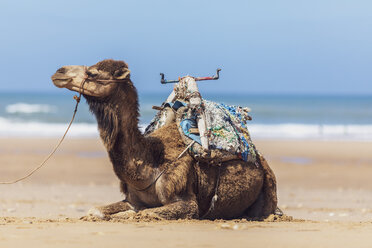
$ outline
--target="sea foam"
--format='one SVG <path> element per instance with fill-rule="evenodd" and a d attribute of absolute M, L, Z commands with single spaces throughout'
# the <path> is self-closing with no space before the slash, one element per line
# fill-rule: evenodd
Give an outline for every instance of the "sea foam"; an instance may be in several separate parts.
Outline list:
<path fill-rule="evenodd" d="M 315 140 L 343 140 L 366 141 L 372 141 L 372 125 L 326 125 L 298 124 L 289 123 L 285 124 L 251 124 L 247 126 L 253 139 L 292 139 Z M 63 135 L 69 123 L 28 122 L 12 120 L 6 118 L 0 117 L 0 137 L 59 137 Z M 78 122 L 72 124 L 71 128 L 68 134 L 69 137 L 80 138 L 98 138 L 99 136 L 96 123 L 84 123 Z M 146 124 L 140 124 L 139 128 L 143 133 L 146 126 Z"/>
<path fill-rule="evenodd" d="M 6 106 L 5 110 L 6 110 L 7 113 L 12 114 L 20 113 L 23 114 L 44 113 L 52 113 L 56 111 L 56 107 L 51 105 L 41 104 L 31 104 L 25 103 L 19 102 L 21 103 L 17 103 Z"/>
<path fill-rule="evenodd" d="M 332 125 L 325 125 L 303 124 L 295 124 L 290 123 L 286 124 L 257 124 L 247 125 L 252 138 L 277 139 L 304 139 L 327 140 L 344 140 L 367 141 L 372 141 L 372 125 L 342 125 L 338 124 Z"/>
<path fill-rule="evenodd" d="M 11 121 L 4 118 L 0 118 L 0 137 L 58 137 L 62 136 L 67 128 L 68 123 L 56 123 L 34 122 L 23 122 Z M 73 123 L 68 134 L 69 137 L 98 137 L 98 132 L 96 123 Z"/>

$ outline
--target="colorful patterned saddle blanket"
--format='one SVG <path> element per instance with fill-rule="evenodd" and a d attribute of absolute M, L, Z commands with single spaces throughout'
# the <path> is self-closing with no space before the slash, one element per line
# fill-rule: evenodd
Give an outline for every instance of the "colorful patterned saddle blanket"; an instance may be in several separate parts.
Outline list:
<path fill-rule="evenodd" d="M 190 147 L 190 152 L 197 160 L 206 161 L 214 163 L 218 163 L 235 159 L 240 159 L 251 162 L 256 162 L 257 152 L 249 134 L 247 126 L 247 121 L 251 119 L 248 115 L 248 108 L 244 108 L 239 106 L 231 106 L 206 100 L 203 99 L 200 107 L 204 113 L 207 130 L 207 134 L 209 143 L 209 150 L 207 151 L 201 147 L 200 135 L 190 132 L 191 128 L 195 130 L 198 116 L 198 110 L 188 108 L 186 103 L 177 102 L 176 120 L 182 139 L 187 146 L 193 143 Z M 148 127 L 146 128 L 145 135 L 149 134 L 161 127 L 164 126 L 172 113 L 166 108 L 158 112 Z M 169 106 L 173 107 L 171 103 Z"/>

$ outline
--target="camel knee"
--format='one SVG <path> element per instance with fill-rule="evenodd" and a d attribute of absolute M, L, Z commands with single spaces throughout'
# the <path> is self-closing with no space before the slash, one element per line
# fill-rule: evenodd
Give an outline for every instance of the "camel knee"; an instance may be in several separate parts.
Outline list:
<path fill-rule="evenodd" d="M 182 202 L 182 206 L 185 211 L 184 210 L 185 216 L 185 218 L 188 219 L 199 218 L 199 208 L 197 202 L 193 200 L 189 200 L 191 201 L 184 201 Z"/>

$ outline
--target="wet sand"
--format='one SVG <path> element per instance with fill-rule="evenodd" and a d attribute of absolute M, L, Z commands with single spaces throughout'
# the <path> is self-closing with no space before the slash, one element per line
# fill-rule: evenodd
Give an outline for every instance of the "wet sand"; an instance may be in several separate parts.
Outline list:
<path fill-rule="evenodd" d="M 285 214 L 293 217 L 293 219 L 279 220 L 269 219 L 263 222 L 241 220 L 223 221 L 176 221 L 142 222 L 129 221 L 124 223 L 102 222 L 89 222 L 78 220 L 93 206 L 108 204 L 121 199 L 117 180 L 113 172 L 104 148 L 98 139 L 67 139 L 57 153 L 46 166 L 29 179 L 14 185 L 0 185 L 0 247 L 16 247 L 21 246 L 36 247 L 142 247 L 149 245 L 153 247 L 288 247 L 370 247 L 372 243 L 370 236 L 372 229 L 372 143 L 364 142 L 344 142 L 261 140 L 255 142 L 259 150 L 264 154 L 276 174 L 278 182 L 279 206 Z M 22 176 L 40 163 L 56 143 L 57 139 L 0 139 L 0 181 L 6 181 Z"/>

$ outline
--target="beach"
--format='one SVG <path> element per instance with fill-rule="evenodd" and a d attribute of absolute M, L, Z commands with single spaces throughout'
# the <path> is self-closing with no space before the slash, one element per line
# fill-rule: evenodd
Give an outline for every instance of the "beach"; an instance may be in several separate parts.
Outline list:
<path fill-rule="evenodd" d="M 112 203 L 122 199 L 118 184 L 105 150 L 99 138 L 67 138 L 58 151 L 44 167 L 30 178 L 14 185 L 0 185 L 0 247 L 26 246 L 31 247 L 141 247 L 148 245 L 155 247 L 227 247 L 347 247 L 353 246 L 370 247 L 372 243 L 370 236 L 372 228 L 372 164 L 371 142 L 268 139 L 254 140 L 257 147 L 264 155 L 277 176 L 279 207 L 289 217 L 279 219 L 270 217 L 264 221 L 231 220 L 203 221 L 198 220 L 186 221 L 162 221 L 152 222 L 130 221 L 117 223 L 111 222 L 92 222 L 80 220 L 91 207 Z M 54 138 L 0 138 L 0 181 L 8 181 L 24 175 L 38 165 L 51 150 L 58 140 Z"/>
<path fill-rule="evenodd" d="M 0 55 L 1 80 L 0 87 L 0 248 L 55 248 L 84 247 L 95 248 L 144 247 L 155 248 L 178 247 L 331 248 L 372 247 L 372 46 L 372 1 L 247 1 L 68 1 L 22 1 L 0 1 Z M 243 212 L 248 215 L 274 213 L 268 216 L 222 220 L 206 220 L 201 217 L 237 217 Z M 227 166 L 222 168 L 195 167 L 191 162 L 202 162 L 210 156 L 212 166 Z M 222 165 L 219 161 L 231 158 L 246 160 L 251 164 L 230 162 Z M 277 190 L 278 208 L 267 199 L 275 194 L 267 188 Z M 159 215 L 145 208 L 169 205 Z M 198 217 L 202 219 L 163 220 L 162 218 Z M 64 135 L 68 135 L 56 152 L 51 153 Z M 276 185 L 269 171 L 266 165 L 265 160 L 276 176 Z M 126 197 L 120 190 L 120 183 L 131 205 L 122 202 Z M 116 176 L 107 152 L 115 164 L 115 170 L 124 184 Z M 118 212 L 132 206 L 137 211 Z M 173 121 L 177 123 L 177 129 L 168 124 Z M 192 158 L 184 156 L 187 152 L 194 153 Z"/>

